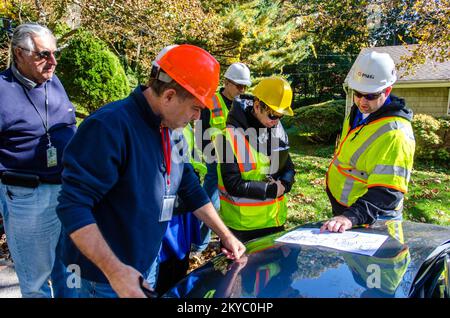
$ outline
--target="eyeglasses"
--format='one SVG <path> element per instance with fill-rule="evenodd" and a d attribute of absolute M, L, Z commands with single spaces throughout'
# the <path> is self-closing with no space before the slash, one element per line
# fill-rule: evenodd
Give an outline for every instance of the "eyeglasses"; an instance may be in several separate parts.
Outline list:
<path fill-rule="evenodd" d="M 247 86 L 245 85 L 236 83 L 230 80 L 227 80 L 232 84 L 239 90 L 246 90 L 247 88 Z"/>
<path fill-rule="evenodd" d="M 54 51 L 45 50 L 41 51 L 34 51 L 18 46 L 21 49 L 30 52 L 35 53 L 40 60 L 44 59 L 48 59 L 53 55 L 55 59 L 58 59 L 60 56 L 61 51 L 62 50 L 58 49 Z"/>
<path fill-rule="evenodd" d="M 285 115 L 281 114 L 280 114 L 274 111 L 266 104 L 260 100 L 259 101 L 259 102 L 261 106 L 267 114 L 269 118 L 269 119 L 273 120 L 277 120 L 282 118 Z"/>
<path fill-rule="evenodd" d="M 377 93 L 363 94 L 357 91 L 354 91 L 354 95 L 358 98 L 360 98 L 364 97 L 366 100 L 371 101 L 375 100 L 379 98 L 383 92 Z"/>

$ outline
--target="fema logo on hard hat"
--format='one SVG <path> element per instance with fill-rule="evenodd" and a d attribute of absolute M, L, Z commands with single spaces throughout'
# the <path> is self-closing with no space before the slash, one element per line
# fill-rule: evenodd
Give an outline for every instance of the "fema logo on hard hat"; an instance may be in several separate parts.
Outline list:
<path fill-rule="evenodd" d="M 364 77 L 370 79 L 375 79 L 375 76 L 372 74 L 367 74 L 360 71 L 356 73 L 358 74 L 357 75 L 360 77 Z"/>

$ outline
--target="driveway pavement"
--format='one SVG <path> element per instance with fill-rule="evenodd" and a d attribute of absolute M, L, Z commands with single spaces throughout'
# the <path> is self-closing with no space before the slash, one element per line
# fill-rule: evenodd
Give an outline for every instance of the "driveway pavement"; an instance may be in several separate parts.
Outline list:
<path fill-rule="evenodd" d="M 18 280 L 14 267 L 13 263 L 4 259 L 0 257 L 0 298 L 20 298 L 21 296 Z"/>

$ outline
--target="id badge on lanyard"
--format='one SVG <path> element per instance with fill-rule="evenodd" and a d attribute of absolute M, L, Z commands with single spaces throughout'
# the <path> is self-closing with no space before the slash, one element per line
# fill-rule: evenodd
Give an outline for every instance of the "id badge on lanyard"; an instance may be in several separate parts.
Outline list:
<path fill-rule="evenodd" d="M 55 147 L 51 146 L 47 149 L 46 153 L 47 157 L 47 166 L 48 168 L 53 167 L 57 165 L 57 150 Z"/>
<path fill-rule="evenodd" d="M 176 196 L 174 195 L 166 195 L 168 194 L 164 195 L 163 200 L 162 209 L 159 218 L 159 222 L 163 222 L 170 221 L 172 218 L 173 212 Z"/>
<path fill-rule="evenodd" d="M 166 168 L 165 189 L 165 194 L 163 197 L 162 207 L 159 218 L 159 222 L 164 222 L 172 220 L 173 211 L 175 203 L 176 195 L 170 195 L 170 183 L 171 161 L 170 155 L 171 153 L 171 146 L 168 128 L 164 127 L 165 128 L 161 128 L 161 137 L 163 150 L 164 160 Z"/>

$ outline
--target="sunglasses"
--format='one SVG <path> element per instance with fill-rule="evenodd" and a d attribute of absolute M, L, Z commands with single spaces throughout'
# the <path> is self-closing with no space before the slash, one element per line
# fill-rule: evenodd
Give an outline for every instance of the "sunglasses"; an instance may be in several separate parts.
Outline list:
<path fill-rule="evenodd" d="M 375 100 L 379 98 L 383 92 L 377 93 L 363 94 L 357 91 L 354 91 L 354 95 L 358 98 L 360 98 L 364 97 L 366 100 L 371 101 Z"/>
<path fill-rule="evenodd" d="M 227 80 L 232 84 L 239 90 L 246 90 L 247 88 L 247 86 L 245 85 L 236 83 L 230 80 Z"/>
<path fill-rule="evenodd" d="M 269 118 L 269 119 L 273 120 L 277 120 L 282 118 L 285 115 L 277 113 L 274 111 L 266 104 L 260 100 L 260 102 L 259 100 L 261 106 L 267 114 Z"/>
<path fill-rule="evenodd" d="M 35 53 L 40 60 L 44 59 L 48 59 L 53 55 L 55 59 L 58 59 L 60 57 L 61 51 L 62 50 L 58 49 L 52 52 L 52 51 L 45 50 L 41 51 L 33 51 L 22 47 L 18 47 L 21 49 L 32 53 Z"/>

